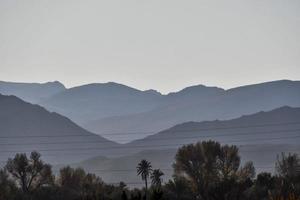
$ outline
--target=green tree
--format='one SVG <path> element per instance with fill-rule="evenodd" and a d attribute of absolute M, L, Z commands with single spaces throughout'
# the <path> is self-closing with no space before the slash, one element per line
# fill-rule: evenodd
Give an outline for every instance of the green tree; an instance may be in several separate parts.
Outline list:
<path fill-rule="evenodd" d="M 54 180 L 54 175 L 53 177 L 52 172 L 51 165 L 47 164 L 46 164 L 41 160 L 41 156 L 37 151 L 36 153 L 35 151 L 30 154 L 30 158 L 27 158 L 26 154 L 16 154 L 14 158 L 13 159 L 9 158 L 5 167 L 14 179 L 18 182 L 21 187 L 21 188 L 24 193 L 28 193 L 43 186 L 49 185 L 53 184 Z"/>
<path fill-rule="evenodd" d="M 142 180 L 145 181 L 145 191 L 146 189 L 145 194 L 147 200 L 148 185 L 148 182 L 147 181 L 150 174 L 152 170 L 152 166 L 150 162 L 144 159 L 142 160 L 141 160 L 137 167 L 137 174 L 141 176 Z"/>

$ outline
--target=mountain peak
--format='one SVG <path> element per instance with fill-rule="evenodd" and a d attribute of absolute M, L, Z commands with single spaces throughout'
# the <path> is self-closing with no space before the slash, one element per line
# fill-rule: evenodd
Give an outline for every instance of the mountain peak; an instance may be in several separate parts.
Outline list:
<path fill-rule="evenodd" d="M 58 87 L 66 89 L 63 83 L 60 82 L 56 80 L 57 81 L 52 81 L 44 83 L 39 83 L 42 84 L 49 85 Z"/>
<path fill-rule="evenodd" d="M 157 95 L 163 95 L 161 93 L 156 90 L 152 89 L 148 89 L 150 90 L 145 90 L 144 92 Z"/>
<path fill-rule="evenodd" d="M 199 96 L 199 95 L 203 95 L 216 94 L 224 92 L 225 90 L 221 88 L 215 87 L 207 86 L 200 84 L 198 85 L 190 86 L 183 89 L 177 92 L 173 92 L 168 94 L 168 96 L 182 96 L 191 95 L 195 95 L 195 94 Z"/>

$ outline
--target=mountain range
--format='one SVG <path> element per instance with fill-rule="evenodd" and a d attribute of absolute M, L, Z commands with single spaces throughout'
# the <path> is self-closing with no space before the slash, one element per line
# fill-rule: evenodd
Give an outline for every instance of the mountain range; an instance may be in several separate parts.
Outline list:
<path fill-rule="evenodd" d="M 61 83 L 57 81 L 44 83 L 43 84 L 37 83 L 20 83 L 8 82 L 0 81 L 0 93 L 4 95 L 14 95 L 28 102 L 35 103 L 37 103 L 52 96 L 53 95 L 63 91 L 66 90 L 65 86 Z"/>
<path fill-rule="evenodd" d="M 124 116 L 113 117 L 99 120 L 85 124 L 84 127 L 96 133 L 104 133 L 108 135 L 112 133 L 108 138 L 117 141 L 123 140 L 117 137 L 114 133 L 127 132 L 137 132 L 141 135 L 132 135 L 131 140 L 141 138 L 140 136 L 150 135 L 161 130 L 168 128 L 180 123 L 191 121 L 215 120 L 217 119 L 222 120 L 235 118 L 247 114 L 252 114 L 261 111 L 266 111 L 283 106 L 300 107 L 300 81 L 277 81 L 272 82 L 246 86 L 227 90 L 213 87 L 196 86 L 185 89 L 176 93 L 173 93 L 165 96 L 167 103 L 149 111 L 141 113 Z"/>
<path fill-rule="evenodd" d="M 141 91 L 121 84 L 111 82 L 90 84 L 66 89 L 61 83 L 57 82 L 41 84 L 34 84 L 36 91 L 44 91 L 27 93 L 33 86 L 30 84 L 0 82 L 0 93 L 5 94 L 13 94 L 29 102 L 38 104 L 50 111 L 56 112 L 69 118 L 86 129 L 92 132 L 103 136 L 111 140 L 124 143 L 139 139 L 184 122 L 191 121 L 216 120 L 225 120 L 235 118 L 247 114 L 252 114 L 261 111 L 266 111 L 283 106 L 300 107 L 300 81 L 281 80 L 245 86 L 226 90 L 218 87 L 208 87 L 203 85 L 199 85 L 188 87 L 180 91 L 171 93 L 164 95 L 154 90 Z M 48 87 L 49 84 L 54 85 L 55 90 Z M 7 85 L 12 85 L 15 87 L 3 87 Z M 129 133 L 124 138 L 124 133 Z"/>
<path fill-rule="evenodd" d="M 174 157 L 178 148 L 183 145 L 205 140 L 215 140 L 225 144 L 233 144 L 239 146 L 243 161 L 252 160 L 257 170 L 273 171 L 277 154 L 281 152 L 300 152 L 300 108 L 285 106 L 268 111 L 261 111 L 227 120 L 209 120 L 197 122 L 193 121 L 182 123 L 150 135 L 140 135 L 141 139 L 135 140 L 125 144 L 120 144 L 109 140 L 84 129 L 66 117 L 55 112 L 51 112 L 40 106 L 26 102 L 15 96 L 0 95 L 0 136 L 1 140 L 0 149 L 0 163 L 19 152 L 29 152 L 35 150 L 40 152 L 45 160 L 58 166 L 69 164 L 82 167 L 91 172 L 95 172 L 108 182 L 117 182 L 121 180 L 129 182 L 136 182 L 140 180 L 135 175 L 135 166 L 139 160 L 146 159 L 152 162 L 154 167 L 164 169 L 166 179 L 170 178 L 172 174 L 171 166 L 174 161 Z M 126 138 L 136 134 L 123 132 L 119 137 Z"/>

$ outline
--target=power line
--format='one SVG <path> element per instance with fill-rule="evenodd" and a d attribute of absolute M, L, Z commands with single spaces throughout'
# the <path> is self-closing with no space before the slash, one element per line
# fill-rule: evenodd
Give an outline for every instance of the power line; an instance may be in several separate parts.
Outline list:
<path fill-rule="evenodd" d="M 181 132 L 192 132 L 201 131 L 220 130 L 234 129 L 247 128 L 257 128 L 261 127 L 274 126 L 291 125 L 300 124 L 300 122 L 285 122 L 283 123 L 278 123 L 260 124 L 244 126 L 238 126 L 213 128 L 199 129 L 184 129 L 176 131 L 177 130 L 173 131 L 169 129 L 168 129 L 164 131 L 142 132 L 132 132 L 112 133 L 104 133 L 100 135 L 120 135 L 122 135 L 120 136 L 135 134 L 140 134 L 140 135 L 153 133 L 157 133 L 174 132 L 172 133 Z M 38 137 L 36 138 L 51 137 L 95 137 L 100 136 L 92 133 L 89 135 L 67 134 L 65 135 L 26 135 L 28 136 L 23 135 L 5 136 L 1 136 L 0 138 L 31 138 Z"/>
<path fill-rule="evenodd" d="M 250 132 L 227 134 L 219 134 L 203 135 L 188 137 L 190 136 L 172 136 L 156 138 L 147 138 L 147 141 L 163 140 L 178 139 L 200 139 L 206 137 L 220 137 L 239 136 L 249 135 L 264 134 L 283 133 L 290 133 L 294 134 L 294 132 L 300 131 L 300 129 L 287 129 L 285 130 L 264 131 L 254 132 Z M 28 143 L 4 143 L 0 144 L 1 145 L 34 145 L 39 144 L 37 145 L 52 144 L 98 144 L 110 142 L 108 141 L 67 141 L 65 142 L 48 142 Z M 140 140 L 135 140 L 138 141 Z"/>
<path fill-rule="evenodd" d="M 41 152 L 54 151 L 61 151 L 80 150 L 100 150 L 119 149 L 124 149 L 139 148 L 158 147 L 165 147 L 169 146 L 172 147 L 176 147 L 182 145 L 186 145 L 186 143 L 179 143 L 177 144 L 159 145 L 143 145 L 137 146 L 139 145 L 133 146 L 123 146 L 105 147 L 100 148 L 98 147 L 79 148 L 59 149 L 45 149 L 37 150 Z M 273 138 L 275 137 L 251 139 L 243 140 L 239 140 L 225 141 L 230 143 L 239 142 L 258 141 L 266 140 L 270 141 L 269 140 L 287 139 L 296 138 L 300 138 L 300 134 L 299 136 L 281 137 Z M 1 151 L 0 153 L 17 153 L 21 151 L 26 152 L 32 150 L 20 150 L 16 151 L 16 150 L 14 151 Z"/>
<path fill-rule="evenodd" d="M 115 173 L 124 172 L 135 172 L 138 170 L 134 169 L 83 169 L 87 172 L 94 172 L 92 173 L 99 172 L 117 172 Z M 275 166 L 271 167 L 272 166 L 255 166 L 255 168 L 262 169 L 275 169 Z M 156 168 L 159 169 L 163 171 L 172 171 L 175 169 L 173 168 L 158 168 L 160 167 Z M 63 168 L 55 170 L 51 170 L 55 172 L 60 172 Z M 80 166 L 79 168 L 81 168 Z M 242 168 L 242 165 L 241 166 Z"/>
<path fill-rule="evenodd" d="M 188 132 L 201 131 L 218 130 L 234 129 L 245 128 L 259 127 L 274 126 L 289 125 L 300 124 L 300 122 L 286 122 L 282 123 L 278 123 L 260 124 L 244 126 L 223 127 L 210 128 L 196 129 L 189 129 L 174 131 L 169 129 L 161 131 L 155 132 L 151 131 L 151 132 L 131 132 L 113 133 L 104 133 L 100 135 L 119 135 L 142 134 L 160 133 L 167 132 Z M 200 121 L 199 123 L 201 123 Z"/>

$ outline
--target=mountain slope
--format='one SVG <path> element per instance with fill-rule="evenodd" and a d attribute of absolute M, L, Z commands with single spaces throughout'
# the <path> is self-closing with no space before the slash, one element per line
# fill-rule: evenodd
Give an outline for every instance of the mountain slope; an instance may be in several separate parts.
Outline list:
<path fill-rule="evenodd" d="M 284 80 L 246 86 L 236 88 L 228 90 L 224 90 L 217 88 L 206 88 L 202 86 L 191 87 L 177 93 L 170 94 L 164 97 L 166 103 L 150 111 L 123 116 L 112 117 L 91 122 L 84 125 L 84 127 L 98 134 L 108 134 L 107 137 L 113 140 L 122 142 L 122 138 L 113 134 L 120 133 L 136 132 L 141 134 L 132 134 L 129 140 L 138 139 L 183 122 L 190 121 L 198 121 L 219 119 L 220 120 L 236 118 L 242 115 L 255 113 L 261 111 L 266 111 L 283 106 L 300 107 L 300 81 L 286 81 Z"/>
<path fill-rule="evenodd" d="M 8 96 L 0 95 L 0 136 L 1 140 L 0 149 L 0 160 L 4 160 L 18 152 L 29 152 L 33 150 L 38 150 L 43 154 L 46 159 L 54 163 L 62 162 L 66 163 L 70 162 L 79 161 L 86 158 L 98 155 L 106 155 L 113 152 L 111 148 L 117 147 L 118 145 L 99 136 L 91 133 L 80 127 L 67 118 L 55 113 L 50 113 L 45 109 L 37 105 L 33 105 L 22 100 L 14 96 Z"/>
<path fill-rule="evenodd" d="M 292 108 L 286 106 L 266 112 L 260 112 L 250 115 L 240 117 L 235 119 L 219 121 L 220 120 L 199 122 L 187 122 L 173 127 L 142 139 L 134 141 L 126 145 L 130 147 L 139 146 L 141 151 L 148 147 L 158 146 L 158 148 L 170 148 L 170 146 L 176 147 L 182 144 L 194 142 L 200 140 L 208 140 L 210 139 L 219 141 L 228 144 L 246 145 L 253 144 L 298 144 L 300 141 L 300 108 Z"/>
<path fill-rule="evenodd" d="M 137 113 L 153 109 L 160 103 L 161 98 L 161 94 L 151 91 L 142 91 L 119 84 L 110 82 L 111 83 L 96 84 L 92 84 L 71 88 L 40 102 L 40 105 L 42 105 L 48 109 L 59 113 L 69 117 L 73 120 L 81 124 L 90 121 L 107 117 L 131 114 L 132 113 Z"/>
<path fill-rule="evenodd" d="M 172 167 L 177 149 L 184 144 L 194 143 L 205 140 L 215 140 L 225 144 L 233 144 L 238 146 L 242 158 L 242 162 L 253 161 L 257 171 L 258 172 L 264 171 L 273 172 L 275 166 L 276 156 L 282 152 L 295 152 L 300 153 L 300 108 L 283 107 L 266 112 L 260 112 L 250 115 L 240 117 L 232 120 L 195 122 L 189 122 L 177 125 L 171 128 L 140 140 L 137 140 L 122 146 L 123 152 L 129 154 L 116 158 L 109 158 L 97 157 L 89 159 L 73 165 L 82 167 L 91 172 L 98 174 L 107 182 L 113 182 L 124 181 L 131 186 L 140 186 L 141 180 L 136 174 L 136 165 L 142 158 L 151 161 L 154 168 L 159 168 L 165 173 L 164 180 L 168 180 L 172 176 L 173 172 Z"/>
<path fill-rule="evenodd" d="M 64 91 L 65 89 L 64 85 L 59 82 L 55 81 L 56 82 L 41 83 L 43 84 L 35 83 L 17 83 L 0 81 L 0 93 L 6 95 L 14 95 L 28 102 L 35 103 L 39 102 L 43 99 L 48 98 L 53 95 L 58 93 Z"/>

